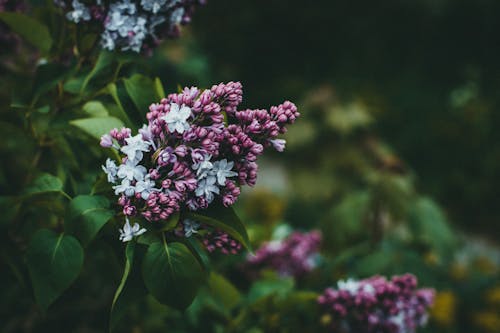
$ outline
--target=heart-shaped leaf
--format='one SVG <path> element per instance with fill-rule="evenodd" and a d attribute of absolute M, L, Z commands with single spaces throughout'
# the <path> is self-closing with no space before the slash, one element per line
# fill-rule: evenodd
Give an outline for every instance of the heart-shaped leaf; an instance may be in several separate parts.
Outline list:
<path fill-rule="evenodd" d="M 52 231 L 45 229 L 40 229 L 33 237 L 28 247 L 26 257 L 28 267 L 37 303 L 44 309 L 45 309 L 65 290 L 69 287 L 79 274 L 83 264 L 84 253 L 81 245 L 74 237 L 63 234 L 59 235 Z"/>
<path fill-rule="evenodd" d="M 108 199 L 101 196 L 82 195 L 74 198 L 69 205 L 68 213 L 68 217 L 66 220 L 66 230 L 79 238 L 83 245 L 87 245 L 96 235 L 99 231 L 114 214 L 113 210 L 108 209 L 110 204 Z"/>
<path fill-rule="evenodd" d="M 186 309 L 193 301 L 199 288 L 205 279 L 205 273 L 198 261 L 184 244 L 178 243 L 167 244 L 164 238 L 162 242 L 156 242 L 150 245 L 144 258 L 142 268 L 144 283 L 149 291 L 159 302 L 177 309 L 182 310 Z"/>

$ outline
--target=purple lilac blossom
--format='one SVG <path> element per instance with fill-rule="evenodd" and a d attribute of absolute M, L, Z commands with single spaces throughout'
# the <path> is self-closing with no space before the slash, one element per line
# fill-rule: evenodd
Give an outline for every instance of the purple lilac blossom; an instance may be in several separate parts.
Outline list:
<path fill-rule="evenodd" d="M 267 110 L 250 110 L 238 111 L 237 107 L 242 100 L 242 86 L 238 81 L 216 85 L 209 89 L 202 91 L 196 88 L 185 88 L 180 94 L 173 94 L 150 106 L 147 115 L 148 123 L 139 130 L 139 134 L 132 136 L 131 129 L 125 128 L 112 130 L 101 137 L 101 146 L 115 150 L 123 156 L 117 165 L 110 160 L 102 167 L 119 198 L 118 202 L 126 216 L 139 215 L 152 222 L 166 220 L 173 214 L 182 210 L 197 210 L 206 208 L 213 202 L 217 202 L 227 207 L 233 205 L 240 194 L 242 185 L 254 186 L 258 172 L 257 157 L 262 154 L 265 148 L 276 147 L 272 142 L 280 134 L 286 132 L 286 125 L 294 123 L 299 114 L 295 105 L 288 101 Z M 215 233 L 212 238 L 215 243 L 217 239 L 227 240 L 224 235 Z M 231 252 L 232 247 L 226 250 Z"/>
<path fill-rule="evenodd" d="M 241 251 L 242 247 L 241 243 L 240 243 L 223 231 L 216 230 L 208 233 L 203 239 L 203 243 L 207 249 L 211 253 L 217 251 L 221 252 L 223 254 L 236 254 Z"/>
<path fill-rule="evenodd" d="M 435 293 L 433 289 L 417 289 L 417 278 L 409 273 L 401 276 L 395 276 L 389 281 L 385 277 L 377 276 L 362 280 L 349 279 L 345 281 L 339 281 L 336 289 L 332 288 L 326 289 L 322 295 L 318 297 L 318 302 L 325 313 L 331 316 L 330 326 L 331 332 L 350 332 L 355 333 L 359 332 L 372 333 L 414 333 L 418 327 L 425 326 L 428 317 L 427 310 L 433 303 Z"/>
<path fill-rule="evenodd" d="M 205 4 L 207 0 L 116 0 L 112 1 L 92 0 L 54 0 L 55 5 L 63 9 L 68 20 L 77 24 L 89 24 L 97 27 L 101 32 L 101 47 L 110 51 L 115 50 L 141 52 L 148 52 L 166 38 L 175 38 L 179 36 L 180 32 L 179 26 L 190 22 L 192 14 L 197 6 Z"/>
<path fill-rule="evenodd" d="M 249 255 L 247 261 L 247 267 L 252 271 L 264 268 L 269 268 L 274 270 L 282 276 L 288 276 L 299 277 L 312 270 L 316 267 L 319 256 L 319 249 L 322 237 L 320 232 L 315 230 L 307 233 L 294 232 L 286 238 L 282 240 L 274 240 L 263 244 L 255 253 L 255 255 Z"/>

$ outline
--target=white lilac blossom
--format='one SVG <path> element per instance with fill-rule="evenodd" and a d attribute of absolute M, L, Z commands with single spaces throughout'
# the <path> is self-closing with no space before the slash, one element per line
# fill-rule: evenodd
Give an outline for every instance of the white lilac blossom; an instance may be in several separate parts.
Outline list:
<path fill-rule="evenodd" d="M 351 279 L 343 280 L 339 280 L 337 283 L 337 288 L 340 290 L 344 290 L 350 293 L 351 294 L 355 294 L 358 290 L 360 285 L 358 281 L 355 280 L 350 278 Z"/>
<path fill-rule="evenodd" d="M 127 216 L 139 215 L 150 222 L 165 221 L 174 214 L 190 210 L 203 210 L 213 204 L 228 207 L 235 203 L 241 192 L 241 187 L 245 185 L 253 186 L 256 182 L 258 169 L 257 158 L 263 154 L 264 148 L 273 147 L 271 140 L 286 132 L 286 126 L 293 123 L 299 115 L 294 104 L 287 101 L 280 105 L 271 107 L 269 111 L 263 109 L 238 111 L 237 108 L 242 99 L 241 83 L 231 83 L 215 85 L 211 88 L 202 91 L 194 87 L 184 89 L 181 93 L 169 95 L 158 103 L 151 104 L 147 116 L 148 122 L 134 136 L 129 128 L 113 129 L 101 139 L 101 145 L 111 149 L 116 149 L 121 159 L 116 171 L 109 179 L 115 181 L 114 189 L 123 212 Z M 239 246 L 222 234 L 213 234 L 207 244 L 219 248 L 218 244 L 224 240 L 224 251 L 232 252 Z M 314 259 L 308 258 L 303 260 L 306 269 L 314 265 Z M 122 1 L 124 7 L 117 9 L 131 11 L 131 2 Z M 299 247 L 292 255 L 302 256 L 303 247 Z M 140 11 L 139 5 L 136 2 L 136 11 Z"/>
<path fill-rule="evenodd" d="M 191 237 L 194 233 L 198 233 L 198 229 L 200 228 L 200 223 L 190 219 L 184 219 L 183 224 L 184 237 Z"/>
<path fill-rule="evenodd" d="M 239 174 L 233 171 L 232 172 L 233 165 L 234 167 L 234 162 L 228 162 L 227 159 L 223 159 L 219 161 L 215 161 L 213 164 L 213 168 L 215 175 L 217 179 L 217 183 L 222 186 L 225 185 L 226 179 L 227 178 L 234 177 L 238 175 Z"/>
<path fill-rule="evenodd" d="M 285 148 L 286 142 L 286 140 L 282 139 L 273 139 L 268 141 L 270 141 L 270 142 L 273 146 L 278 152 L 283 152 Z"/>
<path fill-rule="evenodd" d="M 115 162 L 109 158 L 106 160 L 106 164 L 102 166 L 103 171 L 106 173 L 108 182 L 113 183 L 115 183 L 117 174 L 118 168 Z"/>
<path fill-rule="evenodd" d="M 348 292 L 352 295 L 354 295 L 358 292 L 362 291 L 367 293 L 372 294 L 376 291 L 375 290 L 371 284 L 367 283 L 362 283 L 364 284 L 358 283 L 360 282 L 354 279 L 350 278 L 346 280 L 340 280 L 337 282 L 337 286 L 338 290 L 344 290 Z"/>
<path fill-rule="evenodd" d="M 130 241 L 135 237 L 141 236 L 144 232 L 148 231 L 144 228 L 140 228 L 140 224 L 136 223 L 132 226 L 130 224 L 128 218 L 126 218 L 126 221 L 122 229 L 119 230 L 120 234 L 119 238 L 121 241 L 126 242 Z"/>
<path fill-rule="evenodd" d="M 111 51 L 115 50 L 141 52 L 150 52 L 152 48 L 156 47 L 162 39 L 179 37 L 180 25 L 188 23 L 195 8 L 199 5 L 205 4 L 206 0 L 113 0 L 105 2 L 98 0 L 87 0 L 83 2 L 76 0 L 54 0 L 55 5 L 62 8 L 66 11 L 66 16 L 69 21 L 79 24 L 91 25 L 93 29 L 101 32 L 101 47 Z"/>
<path fill-rule="evenodd" d="M 126 197 L 130 197 L 134 196 L 135 192 L 135 186 L 132 185 L 130 180 L 129 180 L 125 178 L 125 179 L 122 180 L 121 184 L 112 187 L 115 191 L 115 195 L 119 195 L 123 193 Z"/>
<path fill-rule="evenodd" d="M 215 177 L 209 177 L 198 182 L 198 186 L 195 191 L 196 196 L 200 197 L 204 197 L 208 203 L 211 203 L 214 199 L 214 194 L 220 194 L 220 190 L 218 186 L 215 185 L 216 180 Z"/>
<path fill-rule="evenodd" d="M 168 2 L 173 2 L 175 1 L 165 0 L 141 0 L 141 5 L 144 10 L 149 11 L 150 11 L 155 14 Z"/>
<path fill-rule="evenodd" d="M 170 105 L 170 111 L 162 118 L 167 124 L 168 128 L 170 132 L 178 132 L 179 134 L 183 134 L 185 130 L 189 129 L 190 125 L 188 124 L 187 120 L 191 115 L 191 109 L 183 104 L 180 108 L 175 102 Z"/>
<path fill-rule="evenodd" d="M 143 180 L 147 172 L 146 168 L 144 166 L 140 165 L 136 165 L 133 161 L 129 160 L 126 161 L 126 162 L 122 164 L 118 167 L 117 176 L 122 179 L 126 179 L 130 181 L 134 180 L 139 181 Z"/>
<path fill-rule="evenodd" d="M 193 164 L 192 168 L 196 171 L 196 176 L 200 179 L 206 178 L 211 175 L 211 174 L 213 170 L 213 163 L 209 160 L 213 157 L 210 155 L 203 155 L 202 159 L 198 162 L 194 164 Z"/>
<path fill-rule="evenodd" d="M 140 193 L 142 198 L 142 199 L 147 200 L 149 197 L 150 193 L 155 192 L 162 191 L 159 189 L 155 188 L 155 182 L 147 177 L 146 178 L 146 179 L 142 181 L 137 181 L 136 185 L 135 186 L 135 193 Z"/>
<path fill-rule="evenodd" d="M 127 144 L 121 147 L 121 151 L 126 154 L 129 160 L 135 163 L 143 159 L 143 152 L 149 151 L 149 147 L 151 143 L 147 141 L 144 141 L 141 134 L 136 135 L 136 136 L 125 139 L 125 141 Z"/>
<path fill-rule="evenodd" d="M 87 21 L 91 20 L 90 9 L 88 8 L 83 4 L 77 0 L 73 0 L 72 2 L 72 6 L 73 10 L 68 12 L 66 15 L 67 19 L 73 22 L 78 23 L 82 20 L 83 21 Z"/>
<path fill-rule="evenodd" d="M 142 135 L 142 139 L 146 142 L 150 144 L 153 148 L 155 151 L 157 148 L 157 147 L 153 139 L 153 134 L 151 131 L 151 127 L 145 124 L 144 123 L 143 127 L 138 130 L 138 132 Z"/>

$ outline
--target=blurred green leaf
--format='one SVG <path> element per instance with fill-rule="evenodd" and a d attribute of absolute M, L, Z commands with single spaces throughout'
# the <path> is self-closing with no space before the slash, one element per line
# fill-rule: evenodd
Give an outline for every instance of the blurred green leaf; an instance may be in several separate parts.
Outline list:
<path fill-rule="evenodd" d="M 115 102 L 117 107 L 115 109 L 115 113 L 114 115 L 111 111 L 113 110 L 110 110 L 110 114 L 123 120 L 127 126 L 133 129 L 135 129 L 136 128 L 131 121 L 129 116 L 125 110 L 125 109 L 119 96 L 118 89 L 117 85 L 115 83 L 111 83 L 106 86 L 108 94 L 112 97 Z"/>
<path fill-rule="evenodd" d="M 102 50 L 100 53 L 94 66 L 87 76 L 84 79 L 80 88 L 80 94 L 84 92 L 87 86 L 92 79 L 100 74 L 102 70 L 108 69 L 108 67 L 112 64 L 113 60 L 113 53 L 105 50 Z"/>
<path fill-rule="evenodd" d="M 86 113 L 91 117 L 105 117 L 109 116 L 108 110 L 106 108 L 100 101 L 90 101 L 86 103 L 85 103 L 83 107 L 84 112 Z"/>
<path fill-rule="evenodd" d="M 59 192 L 66 196 L 68 195 L 63 192 L 63 183 L 59 178 L 47 173 L 42 173 L 36 178 L 34 180 L 24 191 L 24 196 L 29 196 L 47 193 L 55 193 Z"/>
<path fill-rule="evenodd" d="M 161 80 L 157 77 L 156 77 L 154 81 L 154 83 L 156 94 L 159 98 L 160 99 L 161 99 L 165 98 L 165 94 Z"/>
<path fill-rule="evenodd" d="M 371 194 L 367 191 L 359 191 L 347 194 L 338 205 L 334 207 L 329 216 L 323 223 L 324 233 L 326 246 L 333 249 L 338 249 L 353 243 L 354 241 L 358 241 L 363 239 L 369 235 L 370 230 L 367 230 L 367 218 L 370 211 L 371 203 Z"/>
<path fill-rule="evenodd" d="M 213 202 L 207 209 L 195 211 L 197 212 L 187 212 L 186 216 L 226 232 L 238 241 L 251 252 L 251 247 L 246 228 L 234 211 L 233 207 L 225 207 L 220 203 Z"/>
<path fill-rule="evenodd" d="M 28 247 L 26 258 L 28 267 L 32 282 L 36 300 L 41 307 L 45 309 L 65 290 L 69 287 L 79 274 L 83 264 L 83 250 L 80 244 L 74 237 L 63 234 L 58 235 L 52 231 L 45 229 L 40 229 L 33 237 Z"/>
<path fill-rule="evenodd" d="M 221 275 L 214 272 L 211 272 L 208 279 L 208 290 L 214 301 L 221 305 L 224 309 L 229 310 L 233 308 L 238 305 L 241 300 L 241 294 L 231 282 Z"/>
<path fill-rule="evenodd" d="M 134 242 L 128 242 L 125 251 L 125 262 L 124 271 L 119 285 L 115 293 L 112 304 L 110 316 L 109 330 L 112 332 L 116 330 L 120 322 L 126 314 L 128 309 L 134 304 L 137 304 L 141 297 L 145 296 L 147 292 L 140 273 L 141 261 L 146 251 L 146 247 Z"/>
<path fill-rule="evenodd" d="M 157 242 L 150 245 L 144 258 L 142 271 L 145 284 L 150 293 L 161 303 L 183 311 L 191 304 L 195 297 L 199 288 L 205 279 L 205 275 L 203 270 L 199 263 L 186 246 L 180 243 L 167 244 L 165 240 L 162 242 Z"/>
<path fill-rule="evenodd" d="M 94 138 L 99 139 L 103 135 L 108 133 L 111 129 L 116 128 L 120 129 L 124 126 L 122 121 L 114 117 L 98 117 L 94 118 L 90 118 L 78 119 L 70 121 L 70 124 L 82 130 Z"/>
<path fill-rule="evenodd" d="M 65 225 L 68 232 L 74 234 L 81 241 L 83 245 L 87 245 L 96 235 L 109 219 L 113 217 L 115 214 L 113 210 L 109 209 L 110 204 L 108 199 L 101 196 L 82 195 L 74 198 L 69 204 L 68 217 L 65 222 Z"/>
<path fill-rule="evenodd" d="M 149 78 L 145 76 L 139 74 L 135 74 L 132 76 L 124 80 L 125 89 L 136 107 L 141 115 L 145 115 L 148 111 L 151 104 L 160 100 L 160 96 L 157 92 L 157 88 L 155 82 Z"/>
<path fill-rule="evenodd" d="M 48 28 L 44 25 L 36 20 L 21 13 L 7 12 L 2 12 L 0 15 L 0 20 L 4 21 L 13 31 L 17 33 L 25 39 L 31 44 L 41 50 L 42 52 L 47 53 L 50 51 L 52 44 L 52 40 Z"/>
<path fill-rule="evenodd" d="M 415 201 L 410 208 L 408 219 L 409 221 L 409 227 L 416 240 L 428 245 L 439 252 L 442 255 L 449 253 L 453 249 L 456 244 L 456 240 L 453 231 L 449 225 L 447 220 L 444 214 L 437 204 L 433 200 L 423 197 Z"/>
<path fill-rule="evenodd" d="M 247 295 L 246 303 L 253 303 L 263 298 L 268 296 L 275 295 L 281 297 L 285 296 L 292 291 L 295 285 L 293 277 L 279 277 L 273 274 L 266 277 L 253 283 Z"/>

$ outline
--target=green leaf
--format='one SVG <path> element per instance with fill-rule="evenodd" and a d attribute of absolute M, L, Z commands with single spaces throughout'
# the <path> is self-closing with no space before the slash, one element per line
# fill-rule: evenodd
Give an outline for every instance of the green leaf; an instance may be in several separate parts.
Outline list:
<path fill-rule="evenodd" d="M 251 251 L 251 247 L 246 228 L 234 211 L 232 207 L 224 207 L 222 204 L 213 202 L 207 209 L 197 211 L 196 213 L 192 212 L 188 212 L 186 216 L 198 221 L 199 221 L 226 232 L 242 244 L 247 250 Z"/>
<path fill-rule="evenodd" d="M 26 258 L 36 300 L 41 307 L 45 309 L 65 290 L 72 284 L 79 274 L 83 264 L 83 250 L 80 244 L 74 237 L 63 234 L 58 235 L 52 231 L 45 229 L 41 229 L 33 237 L 28 247 Z"/>
<path fill-rule="evenodd" d="M 186 238 L 182 238 L 181 241 L 182 242 L 186 245 L 195 256 L 205 270 L 210 270 L 210 262 L 209 257 L 207 253 L 206 247 L 204 246 L 200 240 L 195 237 L 188 237 Z"/>
<path fill-rule="evenodd" d="M 137 304 L 141 297 L 146 295 L 147 291 L 142 281 L 141 272 L 141 261 L 146 251 L 146 247 L 134 242 L 129 242 L 126 247 L 125 252 L 125 265 L 123 274 L 119 285 L 115 293 L 112 304 L 110 318 L 109 328 L 110 332 L 115 331 L 122 318 L 124 317 L 127 311 L 132 305 Z"/>
<path fill-rule="evenodd" d="M 453 231 L 449 225 L 447 220 L 443 212 L 435 202 L 428 198 L 423 197 L 415 201 L 410 209 L 408 218 L 409 222 L 409 226 L 413 234 L 417 240 L 427 245 L 436 250 L 441 254 L 449 254 L 450 252 L 456 244 L 456 240 Z"/>
<path fill-rule="evenodd" d="M 203 270 L 199 263 L 186 246 L 180 243 L 172 243 L 169 246 L 163 238 L 163 242 L 157 242 L 150 245 L 144 258 L 142 269 L 145 284 L 150 293 L 161 303 L 180 310 L 186 309 L 192 302 L 205 278 Z"/>
<path fill-rule="evenodd" d="M 148 109 L 151 104 L 160 100 L 155 83 L 149 78 L 145 76 L 139 74 L 135 74 L 129 78 L 124 80 L 125 89 L 136 107 L 139 111 L 141 115 L 147 113 Z"/>
<path fill-rule="evenodd" d="M 124 126 L 121 120 L 114 117 L 100 117 L 96 118 L 87 118 L 74 120 L 70 121 L 70 124 L 82 130 L 94 138 L 99 139 L 104 134 L 108 133 L 111 129 L 116 128 L 120 129 Z"/>
<path fill-rule="evenodd" d="M 90 101 L 84 104 L 83 108 L 84 112 L 88 114 L 91 117 L 105 117 L 109 116 L 108 110 L 106 108 L 100 101 Z"/>
<path fill-rule="evenodd" d="M 89 73 L 84 79 L 80 88 L 80 93 L 84 93 L 85 89 L 89 83 L 92 79 L 100 74 L 103 70 L 108 69 L 108 67 L 112 64 L 113 60 L 113 53 L 108 51 L 102 50 L 98 57 L 95 65 Z"/>
<path fill-rule="evenodd" d="M 221 275 L 214 272 L 211 272 L 208 279 L 208 289 L 210 294 L 217 303 L 222 305 L 225 309 L 230 310 L 236 306 L 241 300 L 241 295 L 234 285 Z"/>
<path fill-rule="evenodd" d="M 157 76 L 154 81 L 155 89 L 157 96 L 161 99 L 165 98 L 165 93 L 161 81 Z"/>
<path fill-rule="evenodd" d="M 42 173 L 25 189 L 24 194 L 25 196 L 29 196 L 48 193 L 61 193 L 66 196 L 68 195 L 63 192 L 63 185 L 62 181 L 58 178 L 50 174 L 46 173 Z"/>
<path fill-rule="evenodd" d="M 135 129 L 120 99 L 117 86 L 115 83 L 111 83 L 106 86 L 108 94 L 112 97 L 116 104 L 117 108 L 115 108 L 115 114 L 112 113 L 110 114 L 118 117 L 124 121 L 126 125 L 134 130 L 136 130 Z"/>
<path fill-rule="evenodd" d="M 255 282 L 251 287 L 248 293 L 247 298 L 247 303 L 252 303 L 269 296 L 274 295 L 281 297 L 284 297 L 288 294 L 293 290 L 295 284 L 293 278 L 290 277 L 284 278 L 279 277 L 273 274 Z"/>
<path fill-rule="evenodd" d="M 74 198 L 69 204 L 68 217 L 65 222 L 66 226 L 68 232 L 73 234 L 78 237 L 82 244 L 86 245 L 94 238 L 101 228 L 105 225 L 107 221 L 115 215 L 113 210 L 108 209 L 110 204 L 108 199 L 101 196 L 82 195 Z"/>
<path fill-rule="evenodd" d="M 47 27 L 36 20 L 23 14 L 10 12 L 2 12 L 0 15 L 0 20 L 4 21 L 13 31 L 17 33 L 25 39 L 31 44 L 47 54 L 49 52 L 52 45 L 52 39 Z"/>

